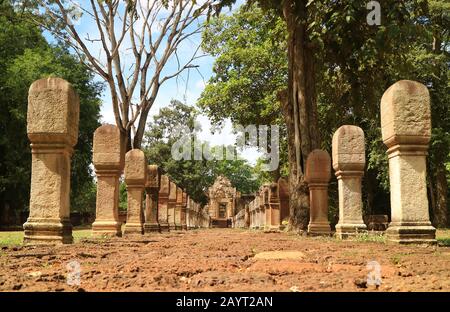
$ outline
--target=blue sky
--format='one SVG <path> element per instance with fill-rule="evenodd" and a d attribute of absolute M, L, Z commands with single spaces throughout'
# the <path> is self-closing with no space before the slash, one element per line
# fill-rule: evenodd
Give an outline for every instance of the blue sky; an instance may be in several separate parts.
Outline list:
<path fill-rule="evenodd" d="M 150 111 L 149 121 L 154 115 L 158 113 L 160 108 L 168 105 L 172 99 L 176 99 L 191 105 L 195 105 L 212 73 L 214 58 L 210 56 L 206 56 L 194 61 L 194 64 L 199 65 L 198 70 L 194 70 L 186 71 L 181 75 L 165 82 L 161 87 L 155 102 Z M 202 131 L 199 135 L 200 139 L 210 142 L 211 145 L 226 144 L 224 145 L 234 144 L 236 138 L 231 132 L 232 127 L 231 122 L 227 120 L 223 129 L 220 133 L 213 134 L 210 132 L 211 124 L 206 116 L 202 115 L 198 119 L 202 127 Z M 96 26 L 91 18 L 85 13 L 81 19 L 74 23 L 77 30 L 82 38 L 89 36 L 93 39 L 98 34 Z M 115 123 L 110 94 L 109 89 L 106 88 L 102 95 L 101 120 L 104 123 Z M 180 59 L 187 59 L 201 42 L 201 34 L 192 36 L 190 40 L 185 42 L 180 46 L 179 50 Z M 241 151 L 241 156 L 254 164 L 259 154 L 254 148 Z M 164 69 L 163 73 L 169 74 L 177 71 L 177 63 L 175 58 L 171 58 Z M 93 55 L 102 58 L 101 53 L 100 43 L 92 43 L 85 41 Z M 134 57 L 129 53 L 124 50 L 122 58 L 126 64 L 132 64 Z M 88 1 L 85 0 L 77 2 L 84 8 L 90 8 Z M 242 4 L 245 0 L 238 0 L 232 10 L 234 10 Z M 225 9 L 224 12 L 230 15 L 229 9 Z M 96 77 L 97 80 L 102 81 L 101 77 Z"/>

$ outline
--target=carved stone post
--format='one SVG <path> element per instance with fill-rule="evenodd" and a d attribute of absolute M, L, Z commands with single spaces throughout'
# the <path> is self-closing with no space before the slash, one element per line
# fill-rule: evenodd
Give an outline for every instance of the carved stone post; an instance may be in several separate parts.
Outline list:
<path fill-rule="evenodd" d="M 46 78 L 35 81 L 30 87 L 28 96 L 27 129 L 28 138 L 31 142 L 32 162 L 31 170 L 30 213 L 27 221 L 24 225 L 24 243 L 73 243 L 72 226 L 70 222 L 70 185 L 71 157 L 73 153 L 73 147 L 77 143 L 78 137 L 79 109 L 79 96 L 68 82 L 59 78 Z"/>
<path fill-rule="evenodd" d="M 181 222 L 180 222 L 182 231 L 183 230 L 187 230 L 187 221 L 186 223 L 187 207 L 188 195 L 184 192 L 182 192 L 182 202 L 180 216 Z"/>
<path fill-rule="evenodd" d="M 134 234 L 143 234 L 144 215 L 143 210 L 143 196 L 147 175 L 147 166 L 144 153 L 138 149 L 132 149 L 126 153 L 125 158 L 125 171 L 124 169 L 125 180 L 127 187 L 127 220 L 124 232 L 125 235 Z"/>
<path fill-rule="evenodd" d="M 339 222 L 336 226 L 336 236 L 341 239 L 365 230 L 367 229 L 362 217 L 362 202 L 361 181 L 364 174 L 365 160 L 365 152 L 364 133 L 362 129 L 356 126 L 348 125 L 344 125 L 339 128 L 333 136 L 332 150 L 333 160 L 333 167 L 338 180 L 339 206 Z"/>
<path fill-rule="evenodd" d="M 285 226 L 282 221 L 288 221 L 289 217 L 289 189 L 288 182 L 283 178 L 279 178 L 278 183 L 278 196 L 280 204 L 280 229 L 284 229 L 286 227 Z"/>
<path fill-rule="evenodd" d="M 308 234 L 313 235 L 331 235 L 331 230 L 328 218 L 328 184 L 331 177 L 331 165 L 330 167 L 331 160 L 329 154 L 325 151 L 316 149 L 309 154 L 307 159 L 305 179 L 308 184 L 310 192 L 310 221 L 308 227 Z"/>
<path fill-rule="evenodd" d="M 124 162 L 124 151 L 119 128 L 113 125 L 105 124 L 95 130 L 93 142 L 93 161 L 97 178 L 96 216 L 95 222 L 92 225 L 92 231 L 93 235 L 122 236 L 121 223 L 118 216 L 119 192 L 119 180 L 123 170 Z"/>
<path fill-rule="evenodd" d="M 427 87 L 415 81 L 402 80 L 392 85 L 383 95 L 381 102 L 381 122 L 383 142 L 388 148 L 390 188 L 391 194 L 391 222 L 386 232 L 389 240 L 398 243 L 422 243 L 435 244 L 435 229 L 431 224 L 429 216 L 426 182 L 426 157 L 431 134 L 431 124 L 430 99 Z"/>
<path fill-rule="evenodd" d="M 175 218 L 175 214 L 177 195 L 177 188 L 176 184 L 171 181 L 170 182 L 170 186 L 168 202 L 168 217 L 169 229 L 172 230 L 176 230 Z"/>
<path fill-rule="evenodd" d="M 161 178 L 161 184 L 159 192 L 158 205 L 158 219 L 160 227 L 161 232 L 169 232 L 168 213 L 168 201 L 170 189 L 170 183 L 169 179 L 167 175 L 162 175 Z"/>
<path fill-rule="evenodd" d="M 144 230 L 145 233 L 160 232 L 160 228 L 158 220 L 158 197 L 160 185 L 160 176 L 159 171 L 157 165 L 148 165 L 147 173 L 146 190 L 146 204 Z"/>

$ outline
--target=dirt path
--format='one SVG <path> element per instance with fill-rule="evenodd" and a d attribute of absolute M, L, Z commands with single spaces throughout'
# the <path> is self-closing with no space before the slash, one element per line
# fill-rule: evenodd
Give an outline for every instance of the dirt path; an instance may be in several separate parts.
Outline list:
<path fill-rule="evenodd" d="M 54 247 L 2 247 L 0 258 L 0 291 L 213 291 L 450 291 L 450 247 L 401 246 L 372 242 L 340 241 L 330 238 L 307 238 L 285 233 L 266 233 L 229 229 L 210 229 L 107 240 L 85 240 L 77 244 Z M 381 268 L 381 287 L 367 285 L 367 264 L 375 260 Z M 76 282 L 77 278 L 75 270 L 78 262 L 81 270 L 79 286 L 67 284 L 67 278 Z M 73 269 L 66 268 L 70 262 Z"/>

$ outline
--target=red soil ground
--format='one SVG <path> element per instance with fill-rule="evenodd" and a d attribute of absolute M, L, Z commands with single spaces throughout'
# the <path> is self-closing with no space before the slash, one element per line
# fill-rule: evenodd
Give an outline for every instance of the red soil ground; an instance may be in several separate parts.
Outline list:
<path fill-rule="evenodd" d="M 75 244 L 52 247 L 46 246 L 36 246 L 2 247 L 0 255 L 0 291 L 450 291 L 450 247 L 401 246 L 378 242 L 356 241 L 341 241 L 331 238 L 312 238 L 283 233 L 267 233 L 230 229 L 210 229 L 149 235 L 129 238 L 101 239 L 85 239 Z M 367 264 L 371 261 L 378 261 L 381 269 L 381 283 L 379 287 L 367 284 L 368 269 Z M 78 261 L 81 269 L 80 286 L 67 285 L 67 277 L 71 275 L 66 265 L 73 260 Z"/>

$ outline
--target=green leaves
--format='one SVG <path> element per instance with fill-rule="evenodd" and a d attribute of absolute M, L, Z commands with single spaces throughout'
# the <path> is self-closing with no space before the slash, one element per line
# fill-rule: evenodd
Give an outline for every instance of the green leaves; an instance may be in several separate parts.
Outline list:
<path fill-rule="evenodd" d="M 31 158 L 28 139 L 26 132 L 26 121 L 28 89 L 32 82 L 43 77 L 54 76 L 62 77 L 72 83 L 80 97 L 80 114 L 79 137 L 72 163 L 71 192 L 72 210 L 79 211 L 95 210 L 95 188 L 90 167 L 91 161 L 92 137 L 95 130 L 99 125 L 100 102 L 99 97 L 102 87 L 97 83 L 93 82 L 93 74 L 75 57 L 69 53 L 65 46 L 53 46 L 47 43 L 39 28 L 29 21 L 26 15 L 20 15 L 13 11 L 8 1 L 4 1 L 0 6 L 0 71 L 0 130 L 1 134 L 0 145 L 0 208 L 5 203 L 9 203 L 13 209 L 24 210 L 28 207 L 29 200 L 30 170 Z"/>
<path fill-rule="evenodd" d="M 201 141 L 197 138 L 196 134 L 199 129 L 194 129 L 194 123 L 197 113 L 195 109 L 178 101 L 173 100 L 168 107 L 162 108 L 159 113 L 153 117 L 153 121 L 148 124 L 148 130 L 145 134 L 143 147 L 146 155 L 150 163 L 159 165 L 165 173 L 169 175 L 173 181 L 183 188 L 191 197 L 198 202 L 205 204 L 207 203 L 206 191 L 214 182 L 217 176 L 222 175 L 228 177 L 235 187 L 240 191 L 244 193 L 250 193 L 256 190 L 259 186 L 258 181 L 253 177 L 254 173 L 253 169 L 246 161 L 240 160 L 208 160 L 204 159 L 200 160 L 173 160 L 171 153 L 172 145 L 180 138 L 179 133 L 174 130 L 177 125 L 186 125 L 192 130 L 194 139 L 202 148 L 206 143 Z M 192 156 L 195 150 L 199 146 L 192 146 Z"/>

